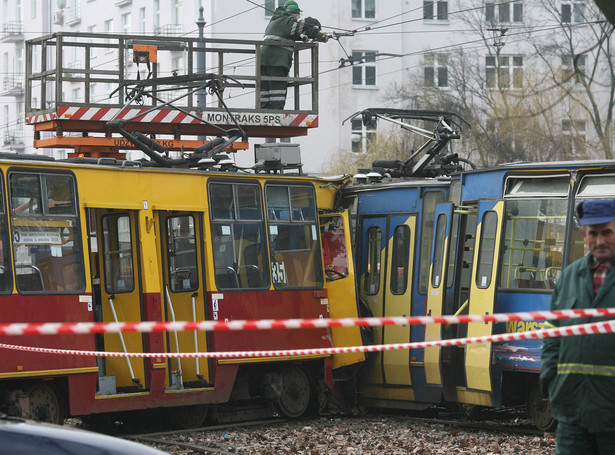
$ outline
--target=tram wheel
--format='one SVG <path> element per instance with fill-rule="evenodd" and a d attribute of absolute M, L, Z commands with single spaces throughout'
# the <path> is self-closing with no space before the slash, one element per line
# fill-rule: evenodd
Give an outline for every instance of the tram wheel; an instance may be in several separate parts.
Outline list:
<path fill-rule="evenodd" d="M 29 402 L 29 411 L 23 416 L 28 419 L 62 425 L 65 418 L 64 406 L 56 389 L 50 385 L 46 384 L 35 384 L 27 390 Z"/>
<path fill-rule="evenodd" d="M 282 372 L 282 381 L 281 394 L 276 403 L 277 408 L 284 417 L 289 418 L 298 418 L 305 414 L 309 407 L 311 399 L 311 389 L 309 380 L 305 371 L 302 368 L 295 366 L 285 368 Z"/>
<path fill-rule="evenodd" d="M 189 429 L 201 427 L 204 423 L 209 413 L 209 408 L 206 404 L 204 405 L 186 406 L 167 408 L 163 411 L 166 416 L 170 417 L 169 421 L 172 422 L 172 427 L 179 429 Z"/>
<path fill-rule="evenodd" d="M 546 431 L 553 431 L 557 425 L 557 421 L 553 418 L 552 411 L 552 406 L 549 400 L 541 396 L 538 381 L 534 381 L 529 390 L 527 408 L 528 414 L 531 421 L 539 430 Z"/>

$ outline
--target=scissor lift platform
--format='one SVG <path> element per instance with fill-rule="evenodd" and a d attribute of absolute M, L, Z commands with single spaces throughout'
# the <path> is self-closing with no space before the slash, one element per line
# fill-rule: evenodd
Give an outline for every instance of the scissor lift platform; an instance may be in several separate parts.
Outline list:
<path fill-rule="evenodd" d="M 166 141 L 169 150 L 180 150 L 202 144 L 204 136 L 219 136 L 220 132 L 240 125 L 246 136 L 243 143 L 235 144 L 236 149 L 247 148 L 247 137 L 286 137 L 305 136 L 310 128 L 318 127 L 318 49 L 316 43 L 296 43 L 294 47 L 294 68 L 288 78 L 268 78 L 287 81 L 288 87 L 287 110 L 260 109 L 260 84 L 265 78 L 259 74 L 261 41 L 205 39 L 180 37 L 138 36 L 59 32 L 27 42 L 26 123 L 34 127 L 34 146 L 63 148 L 100 147 L 115 149 L 132 149 L 132 145 L 109 129 L 107 122 L 113 119 L 132 119 L 123 129 L 150 135 L 158 141 Z M 225 81 L 222 101 L 212 96 L 199 97 L 199 74 L 205 78 L 212 75 Z M 146 80 L 153 96 L 139 99 L 140 103 L 126 104 L 134 87 Z M 154 61 L 140 62 L 137 49 L 155 48 Z M 197 71 L 196 65 L 199 55 L 206 57 L 206 73 Z M 180 61 L 181 68 L 173 68 Z"/>

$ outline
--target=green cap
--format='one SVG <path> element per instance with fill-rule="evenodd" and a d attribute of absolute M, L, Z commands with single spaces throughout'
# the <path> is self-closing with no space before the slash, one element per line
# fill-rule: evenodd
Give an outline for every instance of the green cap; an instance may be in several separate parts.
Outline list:
<path fill-rule="evenodd" d="M 295 0 L 288 0 L 284 5 L 284 6 L 287 10 L 293 14 L 300 14 L 302 11 L 299 7 Z"/>

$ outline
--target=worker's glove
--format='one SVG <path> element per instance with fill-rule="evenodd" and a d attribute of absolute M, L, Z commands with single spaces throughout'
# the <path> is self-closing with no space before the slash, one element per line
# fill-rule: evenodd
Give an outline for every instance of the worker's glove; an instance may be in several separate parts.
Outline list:
<path fill-rule="evenodd" d="M 317 41 L 319 41 L 325 43 L 329 40 L 329 35 L 325 32 L 321 30 L 320 32 L 319 30 L 317 37 Z"/>
<path fill-rule="evenodd" d="M 303 34 L 302 34 L 299 36 L 300 38 L 303 42 L 307 42 L 309 41 L 309 37 L 307 35 Z"/>

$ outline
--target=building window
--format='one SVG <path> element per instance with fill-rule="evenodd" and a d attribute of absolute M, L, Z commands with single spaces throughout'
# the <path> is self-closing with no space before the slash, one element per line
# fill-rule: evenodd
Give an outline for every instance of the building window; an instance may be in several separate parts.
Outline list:
<path fill-rule="evenodd" d="M 153 22 L 154 30 L 158 29 L 160 26 L 160 0 L 154 0 L 153 7 Z"/>
<path fill-rule="evenodd" d="M 496 88 L 503 89 L 507 89 L 511 88 L 518 89 L 523 87 L 523 56 L 500 56 L 499 57 L 491 56 L 486 56 L 486 83 L 488 88 L 492 89 Z"/>
<path fill-rule="evenodd" d="M 143 34 L 145 34 L 146 30 L 146 8 L 140 8 L 139 11 L 139 32 Z"/>
<path fill-rule="evenodd" d="M 424 57 L 424 67 L 425 85 L 427 86 L 443 88 L 448 87 L 448 54 L 426 54 Z"/>
<path fill-rule="evenodd" d="M 131 31 L 131 13 L 126 13 L 121 16 L 122 26 L 122 32 L 128 35 Z"/>
<path fill-rule="evenodd" d="M 485 14 L 487 23 L 493 24 L 506 23 L 523 23 L 523 2 L 511 2 L 507 1 L 505 2 L 499 1 L 497 2 L 487 2 L 485 6 Z"/>
<path fill-rule="evenodd" d="M 354 63 L 352 76 L 353 78 L 353 86 L 376 86 L 376 51 L 352 51 L 352 58 Z"/>
<path fill-rule="evenodd" d="M 572 80 L 576 83 L 580 83 L 585 75 L 585 69 L 587 60 L 586 55 L 580 54 L 574 55 L 570 54 L 562 55 L 562 76 L 563 82 L 568 82 L 566 81 Z"/>
<path fill-rule="evenodd" d="M 448 20 L 448 1 L 423 1 L 423 18 L 426 20 L 438 20 L 443 21 Z"/>
<path fill-rule="evenodd" d="M 585 153 L 586 129 L 586 122 L 583 120 L 577 120 L 563 119 L 562 122 L 563 147 L 564 151 L 570 155 L 574 156 Z"/>
<path fill-rule="evenodd" d="M 492 138 L 492 143 L 496 143 L 501 149 L 506 151 L 509 156 L 514 156 L 516 161 L 517 159 L 521 160 L 525 154 L 524 135 L 522 131 L 502 125 L 494 119 L 488 119 L 486 123 L 486 130 L 490 138 Z"/>
<path fill-rule="evenodd" d="M 561 23 L 579 23 L 585 21 L 584 16 L 585 0 L 562 0 L 561 11 Z"/>
<path fill-rule="evenodd" d="M 357 153 L 366 153 L 368 145 L 376 136 L 377 132 L 377 127 L 376 118 L 373 118 L 367 126 L 363 124 L 362 118 L 356 118 L 351 121 L 352 133 L 351 132 L 352 143 L 352 152 Z"/>
<path fill-rule="evenodd" d="M 104 21 L 104 33 L 113 33 L 113 19 L 109 19 L 109 20 Z M 114 49 L 110 46 L 111 47 L 106 48 L 105 52 L 108 53 L 112 53 Z M 111 40 L 107 40 L 107 44 L 111 44 Z"/>
<path fill-rule="evenodd" d="M 37 0 L 31 0 L 30 5 L 30 16 L 32 19 L 36 18 L 37 14 Z"/>
<path fill-rule="evenodd" d="M 173 0 L 172 13 L 173 24 L 183 24 L 183 4 L 182 0 Z"/>
<path fill-rule="evenodd" d="M 375 0 L 352 0 L 352 19 L 375 19 Z"/>
<path fill-rule="evenodd" d="M 97 54 L 97 48 L 93 46 L 89 48 L 90 58 L 91 59 L 95 58 Z M 87 31 L 89 33 L 96 33 L 96 25 L 91 25 L 93 26 L 88 26 Z M 94 42 L 94 38 L 90 38 L 88 42 L 93 43 Z"/>
<path fill-rule="evenodd" d="M 272 17 L 277 7 L 280 7 L 284 5 L 285 1 L 283 0 L 265 0 L 264 8 L 265 10 L 265 17 Z"/>

